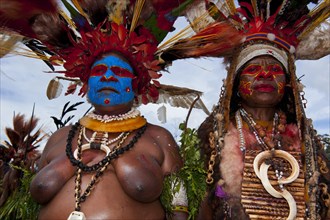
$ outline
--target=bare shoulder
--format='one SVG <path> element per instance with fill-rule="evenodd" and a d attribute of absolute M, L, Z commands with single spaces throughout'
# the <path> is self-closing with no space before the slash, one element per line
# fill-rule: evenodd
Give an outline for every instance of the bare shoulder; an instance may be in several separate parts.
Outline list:
<path fill-rule="evenodd" d="M 39 166 L 40 168 L 48 164 L 51 159 L 61 153 L 66 151 L 63 151 L 64 147 L 65 149 L 65 144 L 69 133 L 72 127 L 71 124 L 70 126 L 66 126 L 54 132 L 49 138 L 42 152 L 42 154 L 39 162 Z"/>
<path fill-rule="evenodd" d="M 61 128 L 52 134 L 48 140 L 44 150 L 46 152 L 52 148 L 53 148 L 54 144 L 64 140 L 62 139 L 65 139 L 66 140 L 69 133 L 72 127 L 71 124 L 70 126 L 66 126 L 62 128 Z"/>
<path fill-rule="evenodd" d="M 165 128 L 160 126 L 148 123 L 147 131 L 147 135 L 148 134 L 155 139 L 158 143 L 162 145 L 165 144 L 175 144 L 176 146 L 176 143 L 173 137 L 173 136 L 170 131 L 169 131 Z"/>
<path fill-rule="evenodd" d="M 169 138 L 167 139 L 173 139 L 174 142 L 174 139 L 171 133 L 166 128 L 156 125 L 148 123 L 147 130 L 148 134 L 152 136 L 153 137 L 161 137 L 162 139 L 167 138 L 165 139 Z"/>

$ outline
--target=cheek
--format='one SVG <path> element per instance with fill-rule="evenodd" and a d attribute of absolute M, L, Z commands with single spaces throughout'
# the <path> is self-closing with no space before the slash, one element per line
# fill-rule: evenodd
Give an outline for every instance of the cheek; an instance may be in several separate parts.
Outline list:
<path fill-rule="evenodd" d="M 274 76 L 274 79 L 276 83 L 278 90 L 277 90 L 279 94 L 284 94 L 285 90 L 285 85 L 286 83 L 285 76 L 279 75 L 278 76 Z"/>
<path fill-rule="evenodd" d="M 239 92 L 241 95 L 245 95 L 248 96 L 252 95 L 252 91 L 251 86 L 252 83 L 249 81 L 241 80 L 239 84 Z"/>
<path fill-rule="evenodd" d="M 278 93 L 280 94 L 284 94 L 285 90 L 285 83 L 283 82 L 279 82 L 278 84 L 277 82 L 278 88 Z"/>
<path fill-rule="evenodd" d="M 99 77 L 90 77 L 88 81 L 88 84 L 89 90 L 93 90 L 98 87 L 98 83 L 100 82 Z"/>

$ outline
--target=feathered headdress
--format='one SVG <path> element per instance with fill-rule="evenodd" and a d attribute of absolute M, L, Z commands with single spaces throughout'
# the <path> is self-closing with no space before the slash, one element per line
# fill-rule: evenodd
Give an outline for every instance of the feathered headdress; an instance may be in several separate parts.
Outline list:
<path fill-rule="evenodd" d="M 219 57 L 226 58 L 225 60 L 231 61 L 224 87 L 224 96 L 220 104 L 222 109 L 225 113 L 225 121 L 228 122 L 231 102 L 233 85 L 236 73 L 247 62 L 256 56 L 268 55 L 272 56 L 283 64 L 289 76 L 294 96 L 291 107 L 296 109 L 295 115 L 298 123 L 302 123 L 304 113 L 302 107 L 302 102 L 300 98 L 301 86 L 297 82 L 294 65 L 294 61 L 300 59 L 317 59 L 330 54 L 330 35 L 328 34 L 330 30 L 329 20 L 330 12 L 330 0 L 308 0 L 304 1 L 286 0 L 274 1 L 276 0 L 238 0 L 238 5 L 232 0 L 213 1 L 205 0 L 197 0 L 185 10 L 185 15 L 195 32 L 193 36 L 181 39 L 168 45 L 168 48 L 163 48 L 161 57 L 167 60 L 173 60 L 191 57 Z"/>
<path fill-rule="evenodd" d="M 195 35 L 189 38 L 183 39 L 176 43 L 168 49 L 164 49 L 163 57 L 174 60 L 178 58 L 189 57 L 211 56 L 220 57 L 229 57 L 246 45 L 250 42 L 267 42 L 284 50 L 290 54 L 294 54 L 296 59 L 318 59 L 330 53 L 330 40 L 329 31 L 330 27 L 328 18 L 330 14 L 330 0 L 306 0 L 302 1 L 288 0 L 274 1 L 276 0 L 238 0 L 238 7 L 233 0 L 213 1 L 196 0 L 194 4 L 189 6 L 189 10 L 185 12 L 187 17 L 196 33 Z"/>
<path fill-rule="evenodd" d="M 142 0 L 125 0 L 121 1 L 109 0 L 73 0 L 69 2 L 65 0 L 61 0 L 62 6 L 60 7 L 56 0 L 49 0 L 40 2 L 35 0 L 30 1 L 24 0 L 1 0 L 0 21 L 1 34 L 12 37 L 21 36 L 22 42 L 36 54 L 28 53 L 29 56 L 33 56 L 43 60 L 52 68 L 54 72 L 61 73 L 66 77 L 76 79 L 83 84 L 79 94 L 83 96 L 86 92 L 86 86 L 90 73 L 91 64 L 102 54 L 112 51 L 118 51 L 130 62 L 137 77 L 133 81 L 133 89 L 137 97 L 141 95 L 143 103 L 157 100 L 159 83 L 157 80 L 162 74 L 156 73 L 164 67 L 156 55 L 158 45 L 169 31 L 173 31 L 173 24 L 180 12 L 192 1 L 188 0 L 163 1 L 159 0 L 146 1 Z M 78 83 L 75 83 L 67 93 L 73 93 Z M 63 66 L 64 70 L 54 70 L 55 65 Z M 7 48 L 0 48 L 9 52 L 11 44 L 7 42 Z"/>

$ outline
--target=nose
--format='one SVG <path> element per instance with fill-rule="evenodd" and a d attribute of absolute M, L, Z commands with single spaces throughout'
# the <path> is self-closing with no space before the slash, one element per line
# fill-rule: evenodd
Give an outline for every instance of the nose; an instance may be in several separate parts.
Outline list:
<path fill-rule="evenodd" d="M 262 70 L 257 76 L 257 78 L 256 76 L 257 80 L 265 79 L 270 80 L 272 80 L 273 79 L 272 74 L 271 75 L 269 71 Z"/>
<path fill-rule="evenodd" d="M 118 80 L 115 76 L 115 75 L 112 70 L 108 68 L 107 70 L 101 78 L 100 81 L 103 82 L 118 82 Z"/>
<path fill-rule="evenodd" d="M 103 75 L 100 80 L 102 81 L 100 82 L 118 82 L 118 79 L 116 78 L 112 75 L 108 76 L 108 77 L 105 75 Z"/>

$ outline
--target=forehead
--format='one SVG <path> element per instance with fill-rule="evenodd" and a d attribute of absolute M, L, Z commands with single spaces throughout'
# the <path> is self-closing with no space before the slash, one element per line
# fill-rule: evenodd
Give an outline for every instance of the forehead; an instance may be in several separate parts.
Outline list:
<path fill-rule="evenodd" d="M 258 56 L 260 57 L 256 57 L 247 62 L 245 66 L 252 65 L 250 64 L 264 65 L 273 64 L 277 64 L 281 66 L 283 65 L 278 61 L 278 60 L 271 56 Z"/>
<path fill-rule="evenodd" d="M 103 55 L 93 63 L 92 68 L 96 66 L 102 64 L 100 65 L 112 66 L 116 66 L 125 68 L 131 71 L 133 71 L 132 67 L 128 61 L 122 56 L 116 53 L 108 53 Z"/>

